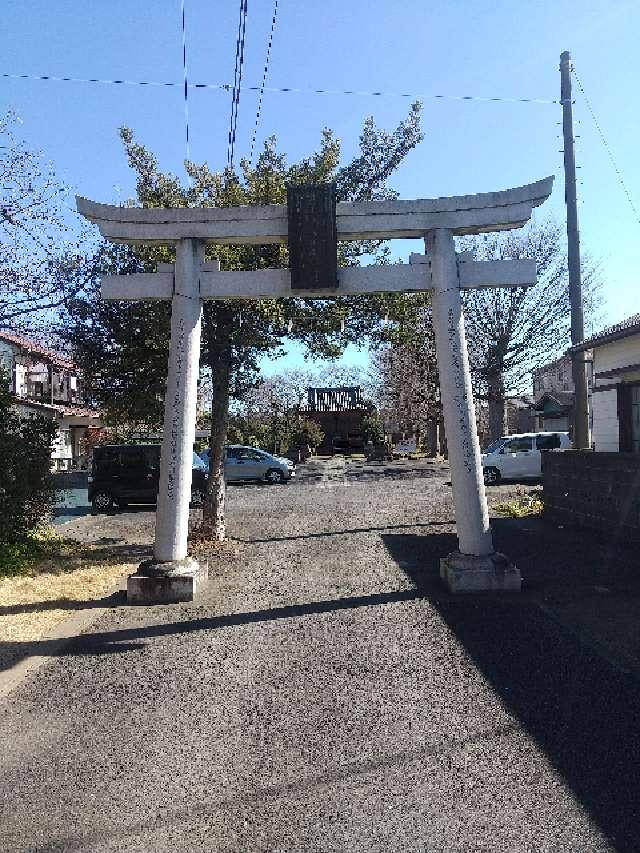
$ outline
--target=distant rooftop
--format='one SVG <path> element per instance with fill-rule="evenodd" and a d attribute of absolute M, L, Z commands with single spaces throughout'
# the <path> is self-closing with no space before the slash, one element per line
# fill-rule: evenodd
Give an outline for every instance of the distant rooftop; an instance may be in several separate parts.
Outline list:
<path fill-rule="evenodd" d="M 360 386 L 356 386 L 348 387 L 347 386 L 332 388 L 323 388 L 311 387 L 307 389 L 308 399 L 308 409 L 312 411 L 341 411 L 366 408 L 366 404 L 363 398 Z"/>
<path fill-rule="evenodd" d="M 61 417 L 79 417 L 102 418 L 101 411 L 83 406 L 70 403 L 53 403 L 42 400 L 37 400 L 19 395 L 15 395 L 14 400 L 21 406 L 38 410 L 45 410 L 54 411 Z"/>
<path fill-rule="evenodd" d="M 77 368 L 73 361 L 67 359 L 55 352 L 30 339 L 23 336 L 5 331 L 0 331 L 0 340 L 16 345 L 27 354 L 38 357 L 53 364 L 58 367 L 72 370 Z"/>
<path fill-rule="evenodd" d="M 640 333 L 640 313 L 637 313 L 619 323 L 612 325 L 593 335 L 574 347 L 573 346 L 572 351 L 581 351 Z"/>

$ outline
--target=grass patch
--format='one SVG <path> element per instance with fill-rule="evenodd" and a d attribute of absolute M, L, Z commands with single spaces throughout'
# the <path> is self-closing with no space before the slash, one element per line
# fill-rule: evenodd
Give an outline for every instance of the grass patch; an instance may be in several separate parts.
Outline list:
<path fill-rule="evenodd" d="M 53 530 L 43 528 L 15 545 L 0 544 L 0 642 L 32 642 L 47 636 L 55 625 L 76 611 L 95 607 L 97 602 L 113 589 L 119 579 L 135 570 L 139 561 L 125 563 L 128 557 L 109 549 L 83 544 L 61 537 Z"/>
<path fill-rule="evenodd" d="M 497 504 L 494 508 L 496 512 L 504 516 L 515 518 L 521 518 L 541 514 L 544 508 L 541 492 L 537 491 L 530 494 L 519 497 L 515 499 Z"/>
<path fill-rule="evenodd" d="M 39 571 L 66 570 L 70 559 L 77 557 L 83 552 L 83 546 L 72 540 L 61 537 L 52 528 L 44 526 L 26 535 L 20 541 L 9 543 L 0 543 L 0 578 L 29 575 Z"/>

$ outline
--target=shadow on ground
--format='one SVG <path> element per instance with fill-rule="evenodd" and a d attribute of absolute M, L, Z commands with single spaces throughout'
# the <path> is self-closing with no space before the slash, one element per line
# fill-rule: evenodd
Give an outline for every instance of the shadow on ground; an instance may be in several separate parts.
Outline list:
<path fill-rule="evenodd" d="M 0 616 L 50 611 L 51 610 L 64 610 L 75 611 L 96 608 L 113 607 L 126 602 L 126 597 L 123 591 L 119 590 L 101 598 L 85 600 L 78 600 L 63 598 L 39 601 L 22 604 L 6 605 L 0 606 Z"/>
<path fill-rule="evenodd" d="M 536 519 L 497 519 L 494 524 L 495 545 L 519 563 L 524 579 L 523 594 L 452 596 L 444 590 L 439 579 L 438 560 L 456 547 L 456 537 L 449 533 L 410 533 L 388 527 L 380 534 L 388 552 L 413 582 L 414 589 L 317 601 L 297 605 L 85 634 L 61 648 L 54 642 L 4 644 L 0 659 L 14 661 L 29 655 L 75 655 L 120 654 L 142 647 L 148 639 L 165 635 L 213 629 L 425 598 L 432 604 L 510 713 L 542 750 L 618 853 L 636 853 L 640 836 L 637 771 L 640 760 L 640 678 L 584 640 L 557 616 L 565 602 L 590 599 L 603 584 L 619 597 L 640 598 L 636 555 L 630 550 L 611 547 L 585 531 L 572 532 Z"/>
<path fill-rule="evenodd" d="M 276 536 L 264 538 L 253 538 L 243 539 L 239 537 L 234 537 L 234 541 L 250 544 L 258 544 L 278 542 L 338 537 L 344 535 L 382 532 L 390 530 L 398 530 L 422 528 L 430 528 L 434 526 L 454 526 L 456 521 L 446 520 L 444 521 L 433 521 L 423 524 L 414 523 L 393 525 L 338 529 L 300 534 Z"/>
<path fill-rule="evenodd" d="M 525 580 L 523 594 L 453 596 L 446 593 L 439 583 L 438 560 L 456 546 L 454 536 L 442 535 L 427 536 L 384 534 L 383 539 L 391 555 L 413 580 L 419 593 L 427 596 L 498 696 L 547 756 L 617 852 L 634 853 L 639 849 L 640 829 L 637 771 L 640 760 L 640 681 L 636 673 L 628 671 L 583 642 L 578 635 L 547 611 L 545 602 L 563 601 L 572 596 L 585 597 L 605 581 L 611 589 L 638 596 L 639 586 L 634 556 L 630 551 L 614 551 L 584 530 L 576 535 L 536 519 L 521 520 L 499 519 L 494 524 L 495 545 L 519 563 Z"/>
<path fill-rule="evenodd" d="M 84 506 L 66 507 L 57 507 L 53 509 L 52 516 L 54 519 L 83 517 L 92 513 L 92 509 L 90 505 L 82 505 Z"/>
<path fill-rule="evenodd" d="M 121 653 L 142 647 L 145 640 L 167 635 L 178 634 L 285 619 L 297 618 L 306 615 L 358 608 L 412 600 L 423 596 L 419 590 L 404 590 L 377 594 L 316 601 L 298 605 L 293 605 L 212 617 L 207 617 L 105 632 L 84 633 L 61 647 L 57 640 L 45 640 L 33 642 L 0 643 L 0 669 L 6 668 L 29 656 L 86 655 Z M 116 599 L 115 603 L 123 602 L 123 598 Z"/>

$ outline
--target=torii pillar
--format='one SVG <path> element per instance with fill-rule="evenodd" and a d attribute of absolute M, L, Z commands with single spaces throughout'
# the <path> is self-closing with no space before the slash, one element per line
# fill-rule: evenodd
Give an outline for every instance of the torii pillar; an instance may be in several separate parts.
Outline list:
<path fill-rule="evenodd" d="M 193 600 L 201 584 L 208 576 L 207 566 L 188 556 L 188 536 L 197 405 L 197 386 L 199 373 L 202 305 L 200 294 L 200 277 L 204 260 L 204 242 L 186 237 L 177 241 L 175 267 L 163 264 L 157 276 L 172 276 L 171 325 L 160 466 L 160 473 L 153 558 L 142 563 L 137 572 L 128 579 L 127 598 L 130 603 L 169 603 Z"/>
<path fill-rule="evenodd" d="M 445 424 L 459 548 L 440 561 L 440 575 L 452 592 L 491 590 L 520 591 L 522 575 L 505 555 L 495 551 L 490 526 L 477 428 L 458 274 L 458 265 L 452 232 L 447 229 L 436 229 L 427 233 L 424 243 L 431 263 L 432 309 L 442 404 Z"/>
<path fill-rule="evenodd" d="M 528 221 L 534 208 L 544 202 L 552 190 L 553 177 L 524 186 L 498 192 L 447 198 L 346 203 L 313 205 L 313 193 L 308 193 L 309 203 L 298 197 L 295 206 L 275 205 L 228 208 L 121 208 L 77 198 L 79 212 L 98 225 L 103 236 L 115 242 L 169 245 L 176 247 L 176 266 L 162 265 L 156 273 L 106 277 L 102 283 L 103 299 L 172 299 L 171 337 L 154 554 L 128 581 L 128 599 L 149 603 L 192 599 L 205 571 L 187 556 L 188 517 L 195 424 L 202 299 L 328 298 L 374 292 L 415 292 L 432 290 L 433 318 L 459 543 L 459 549 L 441 560 L 440 573 L 451 592 L 520 590 L 520 573 L 507 557 L 494 551 L 483 481 L 460 292 L 464 288 L 529 287 L 537 280 L 535 260 L 526 259 L 479 262 L 455 253 L 454 236 L 520 228 Z M 312 271 L 326 270 L 308 281 L 286 269 L 220 273 L 219 265 L 203 263 L 205 243 L 262 245 L 289 242 L 292 250 L 296 245 L 290 221 L 297 219 L 315 234 L 314 252 L 325 260 Z M 412 255 L 410 264 L 336 269 L 331 244 L 340 240 L 387 239 L 424 238 L 427 255 Z"/>

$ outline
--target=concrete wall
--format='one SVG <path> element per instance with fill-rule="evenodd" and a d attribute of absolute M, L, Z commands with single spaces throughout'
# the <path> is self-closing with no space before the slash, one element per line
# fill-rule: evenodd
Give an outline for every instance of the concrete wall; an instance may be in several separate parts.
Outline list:
<path fill-rule="evenodd" d="M 602 531 L 607 538 L 640 541 L 640 454 L 624 453 L 602 453 L 587 451 L 543 452 L 544 516 L 554 522 L 573 524 Z"/>

